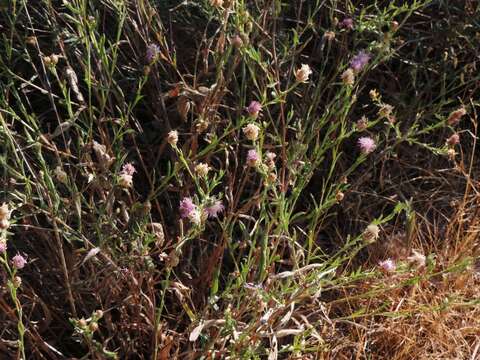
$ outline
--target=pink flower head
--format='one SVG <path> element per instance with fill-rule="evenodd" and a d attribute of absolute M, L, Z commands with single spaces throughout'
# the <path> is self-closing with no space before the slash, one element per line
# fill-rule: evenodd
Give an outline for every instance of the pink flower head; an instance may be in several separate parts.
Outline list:
<path fill-rule="evenodd" d="M 247 112 L 248 112 L 250 116 L 257 117 L 262 108 L 261 104 L 257 101 L 252 101 L 248 107 L 247 108 Z"/>
<path fill-rule="evenodd" d="M 160 51 L 160 49 L 158 45 L 154 44 L 150 44 L 147 48 L 145 57 L 148 63 L 152 63 L 155 59 L 156 60 Z"/>
<path fill-rule="evenodd" d="M 396 266 L 395 262 L 391 259 L 390 258 L 383 261 L 380 261 L 378 264 L 382 271 L 387 272 L 393 272 L 396 270 Z"/>
<path fill-rule="evenodd" d="M 209 218 L 215 218 L 219 216 L 217 215 L 224 211 L 224 206 L 220 200 L 216 200 L 213 204 L 205 208 L 205 212 L 206 212 Z"/>
<path fill-rule="evenodd" d="M 27 262 L 25 258 L 19 254 L 16 254 L 12 259 L 12 264 L 15 269 L 22 269 L 25 265 Z"/>
<path fill-rule="evenodd" d="M 371 58 L 371 55 L 366 52 L 362 50 L 357 55 L 353 57 L 350 63 L 350 67 L 355 71 L 358 72 L 360 71 L 367 65 Z"/>
<path fill-rule="evenodd" d="M 185 197 L 180 202 L 180 207 L 179 205 L 180 213 L 182 218 L 186 218 L 190 217 L 192 213 L 196 210 L 196 205 L 195 205 L 190 197 Z"/>
<path fill-rule="evenodd" d="M 122 169 L 122 173 L 128 175 L 132 176 L 136 171 L 135 167 L 131 163 L 127 163 L 123 165 Z"/>
<path fill-rule="evenodd" d="M 249 150 L 247 154 L 247 162 L 249 166 L 256 166 L 257 162 L 259 161 L 259 157 L 257 151 L 252 149 L 253 150 Z"/>
<path fill-rule="evenodd" d="M 370 137 L 360 137 L 358 141 L 358 146 L 359 146 L 362 153 L 367 154 L 368 154 L 374 151 L 376 147 L 375 140 Z"/>
<path fill-rule="evenodd" d="M 354 22 L 352 18 L 345 18 L 339 23 L 340 27 L 343 27 L 349 29 L 353 29 L 354 25 Z"/>
<path fill-rule="evenodd" d="M 452 135 L 447 139 L 447 145 L 453 146 L 459 144 L 460 142 L 460 137 L 458 133 L 456 133 Z"/>
<path fill-rule="evenodd" d="M 6 241 L 2 240 L 0 240 L 0 254 L 2 254 L 6 251 L 7 247 L 7 245 Z"/>

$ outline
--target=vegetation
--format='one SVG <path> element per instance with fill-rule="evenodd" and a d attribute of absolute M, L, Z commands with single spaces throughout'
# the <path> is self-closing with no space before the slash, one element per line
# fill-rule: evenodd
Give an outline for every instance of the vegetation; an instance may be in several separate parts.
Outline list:
<path fill-rule="evenodd" d="M 0 193 L 0 354 L 3 359 L 475 359 L 480 356 L 479 290 L 480 166 L 477 146 L 479 98 L 480 3 L 469 0 L 356 1 L 320 0 L 161 0 L 11 0 L 0 2 L 0 157 L 2 186 Z"/>

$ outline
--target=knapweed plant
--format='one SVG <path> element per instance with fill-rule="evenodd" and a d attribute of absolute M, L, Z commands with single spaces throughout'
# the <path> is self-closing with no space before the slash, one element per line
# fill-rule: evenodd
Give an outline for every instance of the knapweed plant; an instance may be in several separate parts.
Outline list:
<path fill-rule="evenodd" d="M 475 1 L 200 0 L 196 1 L 164 0 L 13 0 L 0 3 L 0 234 L 0 358 L 10 359 L 414 359 L 473 359 L 479 355 L 479 281 L 478 242 L 480 225 L 478 136 L 480 7 Z"/>

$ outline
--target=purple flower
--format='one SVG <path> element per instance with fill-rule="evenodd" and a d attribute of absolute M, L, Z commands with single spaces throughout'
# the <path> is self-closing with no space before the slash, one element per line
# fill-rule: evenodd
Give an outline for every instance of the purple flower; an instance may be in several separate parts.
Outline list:
<path fill-rule="evenodd" d="M 261 104 L 257 101 L 252 101 L 248 107 L 247 108 L 247 112 L 248 112 L 250 116 L 257 117 L 262 108 Z"/>
<path fill-rule="evenodd" d="M 376 147 L 375 141 L 372 138 L 368 137 L 360 137 L 358 141 L 358 146 L 359 146 L 362 153 L 367 154 L 368 154 L 374 151 Z"/>
<path fill-rule="evenodd" d="M 358 54 L 353 57 L 350 63 L 350 67 L 355 71 L 358 72 L 362 70 L 368 63 L 371 58 L 371 55 L 366 52 L 362 50 Z"/>
<path fill-rule="evenodd" d="M 25 265 L 27 262 L 25 258 L 19 254 L 16 254 L 12 259 L 12 264 L 15 269 L 22 269 Z"/>
<path fill-rule="evenodd" d="M 151 43 L 153 44 L 148 45 L 146 50 L 146 54 L 145 57 L 148 63 L 152 63 L 157 58 L 160 51 L 160 49 L 158 45 Z"/>
<path fill-rule="evenodd" d="M 249 150 L 247 154 L 247 161 L 248 165 L 253 167 L 256 166 L 259 159 L 258 152 L 257 154 L 256 150 Z"/>
<path fill-rule="evenodd" d="M 343 27 L 349 29 L 353 29 L 354 23 L 352 18 L 345 18 L 339 23 L 340 27 Z"/>
<path fill-rule="evenodd" d="M 7 247 L 6 241 L 2 240 L 0 240 L 0 254 L 2 254 L 6 251 Z"/>
<path fill-rule="evenodd" d="M 180 207 L 179 205 L 180 213 L 182 218 L 186 218 L 190 217 L 192 213 L 196 210 L 196 205 L 195 205 L 190 197 L 185 197 L 180 202 Z"/>
<path fill-rule="evenodd" d="M 123 165 L 122 169 L 122 173 L 128 175 L 132 176 L 136 171 L 135 167 L 130 163 L 127 163 Z"/>
<path fill-rule="evenodd" d="M 391 259 L 387 259 L 383 261 L 380 261 L 378 264 L 381 269 L 386 272 L 393 272 L 396 270 L 396 266 L 395 262 Z"/>
<path fill-rule="evenodd" d="M 218 214 L 224 211 L 224 206 L 220 200 L 216 200 L 213 204 L 205 208 L 205 212 L 206 212 L 209 218 L 214 218 L 218 217 Z"/>

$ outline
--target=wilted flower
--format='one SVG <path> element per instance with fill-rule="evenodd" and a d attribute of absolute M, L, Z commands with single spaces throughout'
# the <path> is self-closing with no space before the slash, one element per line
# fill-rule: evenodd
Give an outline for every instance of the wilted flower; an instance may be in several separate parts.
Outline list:
<path fill-rule="evenodd" d="M 119 177 L 118 182 L 119 185 L 124 188 L 128 188 L 132 187 L 133 183 L 133 176 L 125 173 L 120 173 Z"/>
<path fill-rule="evenodd" d="M 243 128 L 243 132 L 244 134 L 249 140 L 254 141 L 258 138 L 259 131 L 259 127 L 256 125 L 252 123 L 250 123 Z"/>
<path fill-rule="evenodd" d="M 176 104 L 177 110 L 182 120 L 185 121 L 187 120 L 188 114 L 191 108 L 192 104 L 190 100 L 185 96 L 179 96 L 177 101 Z"/>
<path fill-rule="evenodd" d="M 390 258 L 383 261 L 380 261 L 378 264 L 382 271 L 387 272 L 393 272 L 396 270 L 396 266 L 395 262 L 391 259 Z"/>
<path fill-rule="evenodd" d="M 343 72 L 341 76 L 342 81 L 345 85 L 349 85 L 350 86 L 354 84 L 355 80 L 355 76 L 354 71 L 350 68 L 349 68 Z"/>
<path fill-rule="evenodd" d="M 257 151 L 252 149 L 253 150 L 249 150 L 247 154 L 247 164 L 252 167 L 255 167 L 257 164 L 259 160 L 259 157 Z"/>
<path fill-rule="evenodd" d="M 12 259 L 12 264 L 15 269 L 22 269 L 25 265 L 27 262 L 25 258 L 19 254 L 16 254 Z"/>
<path fill-rule="evenodd" d="M 301 68 L 297 69 L 295 73 L 295 77 L 298 82 L 307 82 L 309 79 L 309 77 L 312 73 L 312 71 L 308 64 L 303 64 L 302 63 Z"/>
<path fill-rule="evenodd" d="M 5 219 L 9 220 L 10 218 L 10 214 L 11 212 L 7 203 L 3 203 L 0 207 L 0 220 Z"/>
<path fill-rule="evenodd" d="M 236 48 L 241 48 L 243 45 L 243 41 L 241 37 L 237 34 L 231 40 L 231 44 Z"/>
<path fill-rule="evenodd" d="M 262 110 L 262 108 L 261 104 L 257 101 L 253 100 L 255 101 L 251 101 L 251 102 L 247 108 L 247 113 L 248 111 L 249 115 L 256 118 L 261 110 Z"/>
<path fill-rule="evenodd" d="M 30 36 L 26 38 L 26 42 L 28 45 L 35 46 L 37 43 L 37 38 L 34 36 Z"/>
<path fill-rule="evenodd" d="M 190 217 L 190 216 L 195 209 L 196 211 L 196 205 L 195 205 L 190 197 L 184 197 L 180 202 L 180 207 L 179 205 L 180 213 L 180 214 L 182 218 L 186 218 Z"/>
<path fill-rule="evenodd" d="M 267 185 L 275 183 L 276 179 L 277 181 L 277 176 L 275 172 L 270 172 L 270 174 L 269 172 L 267 176 L 266 183 Z"/>
<path fill-rule="evenodd" d="M 67 181 L 68 177 L 67 173 L 63 170 L 61 166 L 57 166 L 54 170 L 54 174 L 56 179 L 60 182 L 65 184 Z"/>
<path fill-rule="evenodd" d="M 368 63 L 372 56 L 364 51 L 360 51 L 357 55 L 353 57 L 350 63 L 350 67 L 356 72 L 360 72 Z"/>
<path fill-rule="evenodd" d="M 176 146 L 176 145 L 178 141 L 178 132 L 175 130 L 173 130 L 169 132 L 167 138 L 167 142 L 172 146 Z"/>
<path fill-rule="evenodd" d="M 22 282 L 22 281 L 21 277 L 17 276 L 15 276 L 12 282 L 15 288 L 19 288 L 21 286 Z"/>
<path fill-rule="evenodd" d="M 8 204 L 4 203 L 0 206 L 0 229 L 7 229 L 10 225 L 10 221 L 9 223 L 11 211 L 8 206 Z"/>
<path fill-rule="evenodd" d="M 361 132 L 362 131 L 366 130 L 368 126 L 368 120 L 366 116 L 362 116 L 356 123 L 357 130 Z"/>
<path fill-rule="evenodd" d="M 336 200 L 337 202 L 341 202 L 344 198 L 344 193 L 340 191 L 339 190 L 336 194 Z"/>
<path fill-rule="evenodd" d="M 275 162 L 276 154 L 272 152 L 267 152 L 265 155 L 266 159 L 266 163 L 267 167 L 271 169 L 275 167 Z"/>
<path fill-rule="evenodd" d="M 456 133 L 452 135 L 446 140 L 447 145 L 452 146 L 456 145 L 460 143 L 460 137 L 458 133 Z"/>
<path fill-rule="evenodd" d="M 210 5 L 214 7 L 221 7 L 223 4 L 223 0 L 210 0 Z"/>
<path fill-rule="evenodd" d="M 358 141 L 358 146 L 359 146 L 362 153 L 367 154 L 368 154 L 374 151 L 376 147 L 375 140 L 370 137 L 360 137 Z"/>
<path fill-rule="evenodd" d="M 151 44 L 147 46 L 146 53 L 145 57 L 148 63 L 151 63 L 157 59 L 160 52 L 160 49 L 158 45 L 156 44 Z"/>
<path fill-rule="evenodd" d="M 207 214 L 209 218 L 215 218 L 219 216 L 217 215 L 224 211 L 224 206 L 220 200 L 216 200 L 213 204 L 209 206 L 204 209 Z"/>
<path fill-rule="evenodd" d="M 3 254 L 5 252 L 7 248 L 7 244 L 5 240 L 4 239 L 0 239 L 0 254 Z"/>
<path fill-rule="evenodd" d="M 374 242 L 378 239 L 380 231 L 380 229 L 377 225 L 373 224 L 369 224 L 371 225 L 368 225 L 363 234 L 363 239 L 368 243 Z"/>
<path fill-rule="evenodd" d="M 408 261 L 412 264 L 417 266 L 419 268 L 424 267 L 426 264 L 426 257 L 422 254 L 419 252 L 415 250 L 413 250 L 413 255 L 409 257 L 408 256 Z"/>
<path fill-rule="evenodd" d="M 466 113 L 466 109 L 463 107 L 460 108 L 452 112 L 449 116 L 447 121 L 449 125 L 453 126 L 457 124 L 458 124 L 461 119 Z"/>
<path fill-rule="evenodd" d="M 195 171 L 200 177 L 204 177 L 207 176 L 208 172 L 209 172 L 210 168 L 207 163 L 200 163 L 195 166 Z"/>
<path fill-rule="evenodd" d="M 132 187 L 133 183 L 133 175 L 136 171 L 135 167 L 130 163 L 125 163 L 127 164 L 124 164 L 121 171 L 119 175 L 119 180 L 118 182 L 120 186 L 124 188 L 128 188 Z"/>
<path fill-rule="evenodd" d="M 393 106 L 388 104 L 381 104 L 381 106 L 378 112 L 378 115 L 383 118 L 390 118 L 392 115 L 393 110 Z"/>
<path fill-rule="evenodd" d="M 456 155 L 457 155 L 456 151 L 454 150 L 456 149 L 450 148 L 447 152 L 449 159 L 454 160 Z"/>
<path fill-rule="evenodd" d="M 373 89 L 369 91 L 369 95 L 372 100 L 374 101 L 378 101 L 380 98 L 380 94 L 377 89 Z"/>
<path fill-rule="evenodd" d="M 326 31 L 323 36 L 324 39 L 329 42 L 335 39 L 335 32 L 331 31 Z"/>
<path fill-rule="evenodd" d="M 199 133 L 202 133 L 207 130 L 210 124 L 209 120 L 206 118 L 203 117 L 199 118 L 195 124 L 196 131 Z"/>
<path fill-rule="evenodd" d="M 93 143 L 92 147 L 94 151 L 99 163 L 102 168 L 107 169 L 108 169 L 114 160 L 107 152 L 106 146 L 95 141 L 93 141 Z"/>
<path fill-rule="evenodd" d="M 354 22 L 352 18 L 345 18 L 339 23 L 340 27 L 343 27 L 349 29 L 353 29 L 354 25 Z"/>

